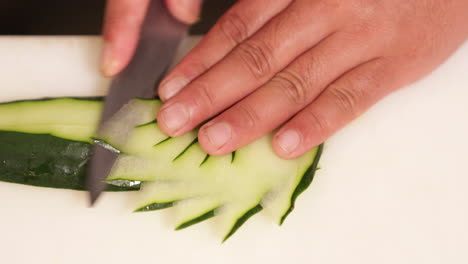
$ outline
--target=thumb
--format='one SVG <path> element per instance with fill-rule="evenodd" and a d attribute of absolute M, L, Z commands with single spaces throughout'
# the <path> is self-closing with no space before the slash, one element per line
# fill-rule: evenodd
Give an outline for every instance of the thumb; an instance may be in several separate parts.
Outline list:
<path fill-rule="evenodd" d="M 201 7 L 202 3 L 202 0 L 166 0 L 167 7 L 174 16 L 183 23 L 192 24 L 198 21 L 200 14 Z"/>

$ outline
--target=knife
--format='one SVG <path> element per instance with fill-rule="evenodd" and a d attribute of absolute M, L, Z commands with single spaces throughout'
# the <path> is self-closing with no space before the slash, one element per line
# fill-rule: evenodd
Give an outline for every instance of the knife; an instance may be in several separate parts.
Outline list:
<path fill-rule="evenodd" d="M 105 99 L 103 112 L 98 130 L 123 106 L 129 102 L 132 98 L 152 98 L 155 94 L 156 85 L 163 77 L 171 63 L 178 47 L 181 41 L 187 32 L 188 26 L 176 20 L 169 12 L 163 0 L 151 0 L 143 23 L 141 29 L 139 42 L 133 57 L 127 67 L 113 79 L 109 92 Z M 87 171 L 86 188 L 89 192 L 91 205 L 93 205 L 100 195 L 105 189 L 104 179 L 108 176 L 117 158 L 118 154 L 101 145 L 97 142 L 95 142 L 90 164 Z"/>

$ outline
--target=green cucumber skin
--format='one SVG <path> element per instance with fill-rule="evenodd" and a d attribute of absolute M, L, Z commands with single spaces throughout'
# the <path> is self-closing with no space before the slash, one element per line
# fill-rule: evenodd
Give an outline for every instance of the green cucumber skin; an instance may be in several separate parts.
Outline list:
<path fill-rule="evenodd" d="M 288 210 L 286 212 L 281 218 L 279 225 L 282 225 L 289 214 L 294 210 L 295 204 L 296 201 L 300 194 L 302 193 L 309 187 L 313 180 L 316 172 L 318 170 L 318 166 L 323 150 L 324 146 L 323 142 L 322 144 L 318 146 L 317 152 L 315 156 L 314 160 L 312 164 L 306 171 L 303 176 L 301 180 L 295 189 L 292 196 L 291 197 L 290 206 Z"/>
<path fill-rule="evenodd" d="M 172 161 L 173 162 L 177 160 L 185 154 L 189 148 L 193 146 L 194 144 L 198 143 L 198 139 L 197 138 L 193 140 L 180 154 L 175 157 Z"/>
<path fill-rule="evenodd" d="M 203 166 L 203 164 L 205 164 L 211 156 L 212 155 L 207 154 L 202 162 L 200 163 L 199 167 Z"/>
<path fill-rule="evenodd" d="M 85 190 L 85 178 L 86 166 L 90 156 L 92 145 L 88 143 L 68 140 L 44 134 L 34 134 L 6 131 L 0 131 L 0 181 L 14 183 L 36 186 L 54 188 L 78 190 Z M 107 191 L 121 191 L 138 190 L 140 186 L 124 187 L 120 187 L 108 185 Z"/>
<path fill-rule="evenodd" d="M 143 127 L 154 124 L 157 124 L 157 121 L 155 120 L 141 125 L 136 126 L 135 128 Z"/>
<path fill-rule="evenodd" d="M 215 216 L 215 210 L 218 208 L 215 208 L 193 219 L 181 224 L 174 229 L 177 230 L 181 230 L 191 226 L 202 222 L 211 218 Z"/>
<path fill-rule="evenodd" d="M 172 207 L 178 201 L 171 201 L 173 202 L 159 203 L 153 203 L 146 206 L 144 206 L 133 211 L 136 212 L 146 212 L 160 210 Z"/>
<path fill-rule="evenodd" d="M 233 151 L 231 154 L 231 164 L 233 164 L 235 160 L 236 155 L 236 151 Z"/>
<path fill-rule="evenodd" d="M 250 209 L 243 215 L 239 218 L 229 232 L 223 239 L 222 241 L 223 243 L 233 235 L 247 220 L 264 209 L 263 208 L 261 205 L 262 204 L 257 204 L 257 205 Z"/>

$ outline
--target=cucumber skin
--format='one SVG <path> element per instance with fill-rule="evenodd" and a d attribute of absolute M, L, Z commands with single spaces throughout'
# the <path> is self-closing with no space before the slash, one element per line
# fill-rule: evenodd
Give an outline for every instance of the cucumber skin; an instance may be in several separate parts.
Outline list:
<path fill-rule="evenodd" d="M 85 190 L 85 178 L 86 166 L 90 156 L 92 145 L 88 143 L 68 140 L 44 134 L 34 134 L 6 131 L 0 131 L 0 181 L 14 183 L 43 187 L 78 190 Z M 139 190 L 140 186 L 122 187 L 108 185 L 107 191 L 124 191 Z"/>
<path fill-rule="evenodd" d="M 261 205 L 262 204 L 257 204 L 257 205 L 248 210 L 247 212 L 238 219 L 229 232 L 223 239 L 222 241 L 223 243 L 233 235 L 247 220 L 264 209 L 263 208 Z"/>
<path fill-rule="evenodd" d="M 170 201 L 172 202 L 160 203 L 153 203 L 146 206 L 141 207 L 133 211 L 136 212 L 147 212 L 151 211 L 160 210 L 172 207 L 177 201 Z"/>
<path fill-rule="evenodd" d="M 279 225 L 282 225 L 289 214 L 294 210 L 295 204 L 296 201 L 300 194 L 306 190 L 309 187 L 313 180 L 316 172 L 318 169 L 318 164 L 320 160 L 323 150 L 324 146 L 323 142 L 321 145 L 319 145 L 313 162 L 309 168 L 307 169 L 298 185 L 296 187 L 291 197 L 290 203 L 290 207 L 289 208 L 281 218 L 280 221 Z"/>
<path fill-rule="evenodd" d="M 202 222 L 211 218 L 215 216 L 215 210 L 218 208 L 215 208 L 193 219 L 183 223 L 176 227 L 175 230 L 178 231 L 186 228 L 191 226 Z"/>

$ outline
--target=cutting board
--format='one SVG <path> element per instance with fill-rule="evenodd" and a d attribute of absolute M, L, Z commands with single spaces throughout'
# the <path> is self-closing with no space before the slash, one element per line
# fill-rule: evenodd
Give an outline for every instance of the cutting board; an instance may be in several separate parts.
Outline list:
<path fill-rule="evenodd" d="M 83 192 L 32 187 L 0 182 L 0 258 L 2 263 L 215 263 L 318 263 L 323 264 L 426 263 L 468 263 L 468 43 L 432 74 L 424 79 L 391 95 L 330 139 L 327 143 L 317 176 L 310 188 L 299 198 L 296 209 L 281 228 L 260 215 L 253 218 L 231 239 L 223 244 L 213 234 L 210 223 L 205 223 L 183 231 L 174 232 L 169 222 L 170 212 L 131 213 L 132 194 L 106 193 L 94 208 L 87 207 L 87 194 Z M 98 56 L 101 40 L 97 37 L 0 37 L 0 101 L 57 96 L 92 96 L 105 94 L 109 81 L 98 75 Z M 179 54 L 179 58 L 196 43 L 197 37 L 186 40 Z"/>

